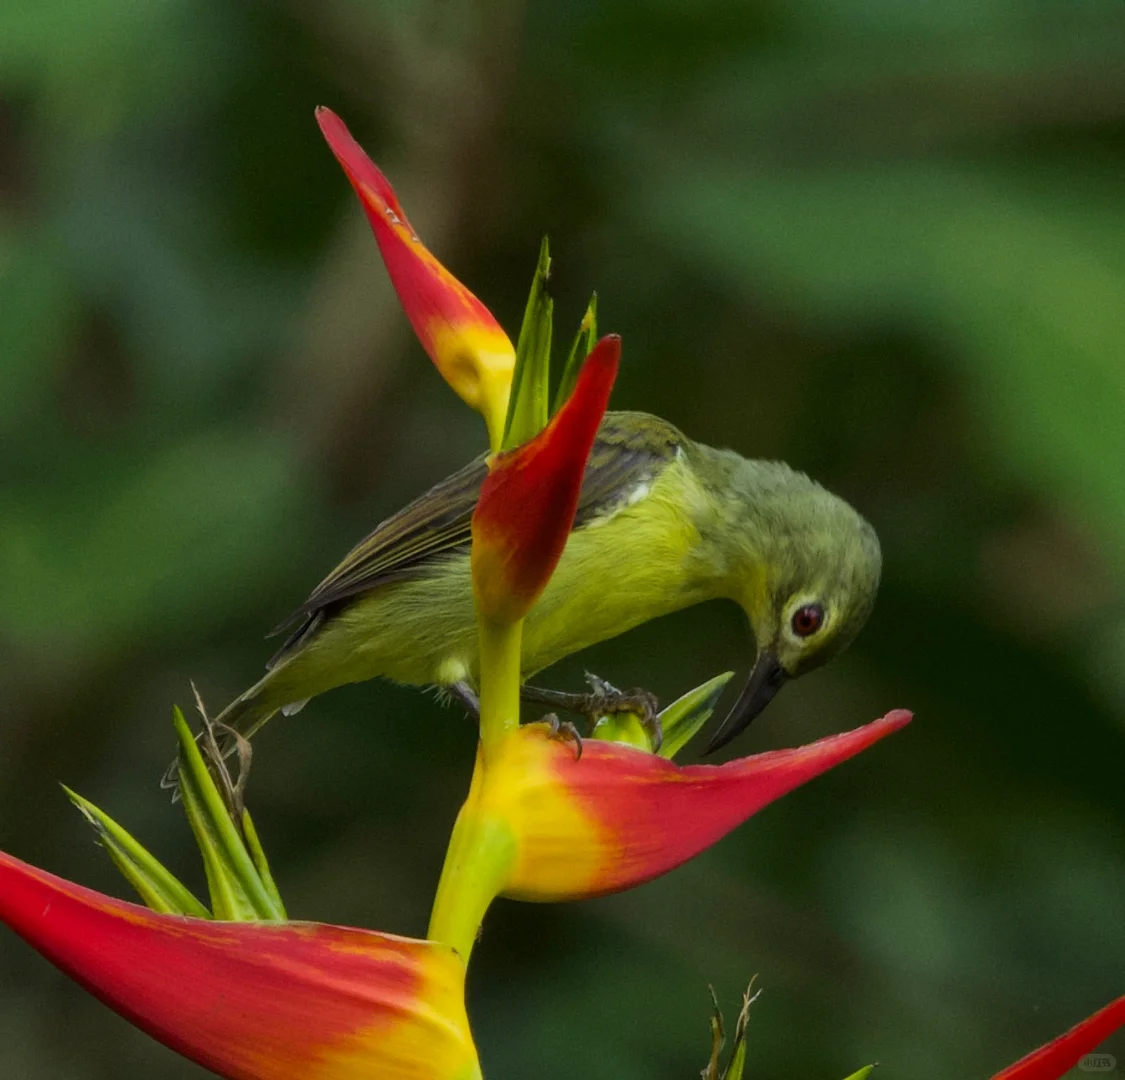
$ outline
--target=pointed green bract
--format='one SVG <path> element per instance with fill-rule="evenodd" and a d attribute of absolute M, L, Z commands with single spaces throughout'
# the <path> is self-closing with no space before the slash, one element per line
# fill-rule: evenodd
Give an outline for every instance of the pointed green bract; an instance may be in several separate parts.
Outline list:
<path fill-rule="evenodd" d="M 266 886 L 204 762 L 198 745 L 180 711 L 177 707 L 172 717 L 180 745 L 179 783 L 184 807 L 202 854 L 212 899 L 212 909 L 216 918 L 239 921 L 284 921 L 286 917 L 283 907 Z"/>
<path fill-rule="evenodd" d="M 264 888 L 281 913 L 281 918 L 286 920 L 287 916 L 283 902 L 269 866 L 267 859 L 248 810 L 244 809 L 242 813 L 242 831 L 249 852 Z"/>
<path fill-rule="evenodd" d="M 746 1048 L 745 1037 L 737 1042 L 729 1065 L 723 1075 L 722 1080 L 742 1080 L 746 1057 Z"/>
<path fill-rule="evenodd" d="M 203 759 L 202 753 L 178 707 L 172 713 L 180 748 L 178 776 L 184 810 L 201 853 L 211 901 L 211 912 L 131 835 L 96 806 L 64 786 L 67 795 L 99 833 L 100 840 L 115 863 L 149 908 L 159 912 L 231 921 L 285 921 L 286 913 L 249 813 L 241 810 L 240 828 L 236 826 L 229 809 Z"/>
<path fill-rule="evenodd" d="M 872 1073 L 876 1066 L 873 1064 L 865 1067 L 845 1078 L 845 1080 L 866 1080 Z"/>
<path fill-rule="evenodd" d="M 502 449 L 506 450 L 521 445 L 537 435 L 548 422 L 549 373 L 553 317 L 553 302 L 546 289 L 551 264 L 547 237 L 542 242 L 538 260 L 516 348 L 516 358 Z"/>
<path fill-rule="evenodd" d="M 664 738 L 658 754 L 669 759 L 673 758 L 708 721 L 725 686 L 733 676 L 733 672 L 726 672 L 711 679 L 686 693 L 658 714 Z M 621 743 L 652 752 L 651 740 L 634 713 L 624 712 L 601 717 L 597 720 L 590 737 L 602 740 Z"/>
<path fill-rule="evenodd" d="M 213 914 L 216 919 L 224 921 L 255 921 L 257 917 L 255 908 L 238 878 L 231 870 L 224 856 L 223 845 L 210 818 L 205 803 L 194 790 L 181 780 L 181 796 L 184 810 L 202 858 Z"/>
<path fill-rule="evenodd" d="M 100 842 L 118 868 L 149 908 L 157 912 L 205 918 L 211 917 L 205 906 L 173 875 L 129 833 L 95 805 L 62 784 L 66 795 L 96 830 Z"/>
<path fill-rule="evenodd" d="M 664 740 L 658 752 L 660 756 L 672 759 L 709 720 L 726 685 L 733 676 L 733 672 L 728 671 L 713 678 L 689 691 L 664 709 L 659 715 L 664 736 Z"/>
<path fill-rule="evenodd" d="M 554 401 L 552 413 L 557 412 L 565 402 L 573 390 L 578 374 L 583 362 L 598 340 L 597 333 L 597 296 L 596 291 L 592 296 L 575 337 L 571 345 Z"/>

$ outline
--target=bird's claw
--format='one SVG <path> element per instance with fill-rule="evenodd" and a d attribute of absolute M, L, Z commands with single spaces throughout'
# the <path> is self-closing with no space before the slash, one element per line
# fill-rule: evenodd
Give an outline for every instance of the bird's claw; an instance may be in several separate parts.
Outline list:
<path fill-rule="evenodd" d="M 586 707 L 581 710 L 591 717 L 592 722 L 605 715 L 627 712 L 635 715 L 649 739 L 654 753 L 658 751 L 663 741 L 663 729 L 658 715 L 659 705 L 657 697 L 650 692 L 641 688 L 634 688 L 627 691 L 619 690 L 607 681 L 590 672 L 586 672 L 585 677 L 591 691 L 585 698 Z"/>
<path fill-rule="evenodd" d="M 656 697 L 648 691 L 638 688 L 623 692 L 597 676 L 587 673 L 586 678 L 591 690 L 583 694 L 557 691 L 525 684 L 521 689 L 521 698 L 525 701 L 533 702 L 588 717 L 592 728 L 602 716 L 620 713 L 630 713 L 636 716 L 648 738 L 653 752 L 658 750 L 663 740 L 662 728 L 658 716 L 658 702 Z"/>
<path fill-rule="evenodd" d="M 551 713 L 543 718 L 549 727 L 548 737 L 564 741 L 573 741 L 575 748 L 575 760 L 581 760 L 583 748 L 583 740 L 575 725 L 569 721 L 561 721 L 556 713 Z"/>
<path fill-rule="evenodd" d="M 479 695 L 468 681 L 462 680 L 441 688 L 441 693 L 449 695 L 449 699 L 457 701 L 463 706 L 471 717 L 479 720 L 480 714 L 480 702 Z"/>

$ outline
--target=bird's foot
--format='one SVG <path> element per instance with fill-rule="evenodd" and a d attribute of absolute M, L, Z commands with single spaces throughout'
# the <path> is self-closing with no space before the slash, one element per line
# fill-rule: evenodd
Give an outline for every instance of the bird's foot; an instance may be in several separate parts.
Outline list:
<path fill-rule="evenodd" d="M 634 714 L 649 738 L 654 754 L 663 743 L 663 729 L 658 715 L 659 705 L 657 697 L 649 691 L 637 687 L 623 692 L 593 673 L 587 672 L 585 676 L 591 688 L 590 698 L 592 705 L 591 714 L 599 717 L 603 715 L 626 712 Z"/>
<path fill-rule="evenodd" d="M 479 719 L 480 713 L 480 703 L 479 696 L 469 682 L 462 680 L 451 684 L 441 689 L 453 699 L 459 702 L 473 718 Z"/>
<path fill-rule="evenodd" d="M 550 706 L 588 717 L 593 725 L 602 716 L 620 713 L 631 713 L 635 715 L 649 738 L 654 753 L 663 742 L 663 732 L 658 716 L 658 699 L 650 692 L 637 687 L 624 692 L 594 674 L 586 673 L 586 679 L 591 689 L 587 694 L 569 693 L 524 685 L 521 689 L 521 696 L 526 700 Z"/>
<path fill-rule="evenodd" d="M 548 738 L 573 742 L 575 749 L 575 760 L 581 760 L 583 748 L 583 740 L 575 725 L 569 721 L 561 721 L 556 713 L 550 713 L 542 719 L 549 724 Z"/>

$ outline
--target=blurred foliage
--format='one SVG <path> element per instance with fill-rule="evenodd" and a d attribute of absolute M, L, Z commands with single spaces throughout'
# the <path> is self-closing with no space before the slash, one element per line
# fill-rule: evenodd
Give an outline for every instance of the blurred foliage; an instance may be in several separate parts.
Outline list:
<path fill-rule="evenodd" d="M 193 677 L 214 710 L 252 681 L 272 648 L 260 639 L 371 525 L 483 448 L 483 426 L 440 384 L 397 307 L 361 213 L 312 121 L 316 103 L 336 108 L 391 177 L 426 242 L 516 332 L 539 239 L 550 233 L 559 325 L 576 325 L 596 287 L 601 328 L 624 335 L 625 361 L 614 404 L 665 414 L 698 439 L 801 466 L 862 508 L 884 539 L 886 582 L 871 625 L 845 658 L 783 694 L 737 749 L 793 744 L 910 705 L 919 715 L 909 731 L 780 803 L 694 863 L 632 894 L 571 907 L 496 906 L 470 979 L 470 1007 L 490 1079 L 696 1076 L 709 981 L 730 1001 L 756 971 L 755 1077 L 835 1076 L 877 1058 L 887 1078 L 984 1077 L 1120 993 L 1125 950 L 1125 228 L 1125 7 L 1117 0 L 799 0 L 437 4 L 186 0 L 9 3 L 0 4 L 0 815 L 3 848 L 97 887 L 124 891 L 52 782 L 59 778 L 119 815 L 194 888 L 203 883 L 158 777 L 171 754 L 167 705 L 188 702 Z M 473 726 L 419 691 L 374 684 L 332 692 L 257 741 L 252 791 L 258 826 L 293 914 L 416 934 L 423 930 L 448 831 L 469 779 Z M 0 1031 L 6 1073 L 32 1079 L 204 1075 L 120 1022 L 7 935 L 0 942 Z M 749 650 L 738 614 L 715 604 L 651 624 L 558 667 L 555 682 L 578 687 L 584 667 L 671 699 L 724 668 L 746 669 Z"/>

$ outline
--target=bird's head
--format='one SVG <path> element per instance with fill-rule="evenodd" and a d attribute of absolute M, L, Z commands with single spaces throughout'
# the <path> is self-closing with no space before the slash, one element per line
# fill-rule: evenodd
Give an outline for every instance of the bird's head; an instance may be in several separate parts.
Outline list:
<path fill-rule="evenodd" d="M 742 570 L 732 591 L 747 614 L 755 641 L 756 658 L 746 687 L 707 747 L 708 753 L 725 745 L 748 726 L 786 682 L 827 662 L 849 645 L 866 622 L 874 604 L 881 573 L 880 545 L 873 529 L 850 505 L 800 474 L 779 465 L 777 478 L 759 490 L 752 504 L 753 520 L 744 533 Z"/>

